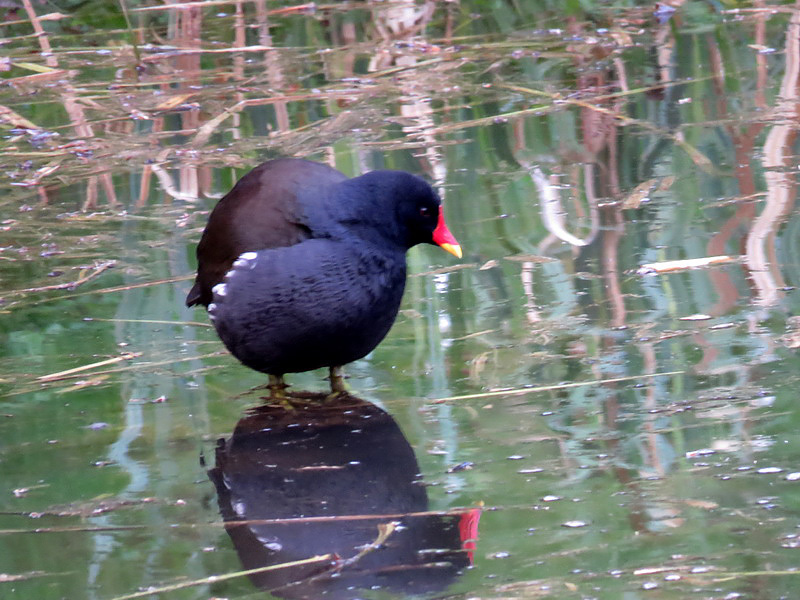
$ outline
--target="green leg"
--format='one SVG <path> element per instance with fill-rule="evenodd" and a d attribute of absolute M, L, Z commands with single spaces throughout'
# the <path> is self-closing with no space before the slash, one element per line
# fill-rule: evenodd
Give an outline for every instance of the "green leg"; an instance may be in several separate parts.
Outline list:
<path fill-rule="evenodd" d="M 345 383 L 345 377 L 341 366 L 330 367 L 330 381 L 332 394 L 328 398 L 333 398 L 341 394 L 347 394 L 347 387 Z"/>

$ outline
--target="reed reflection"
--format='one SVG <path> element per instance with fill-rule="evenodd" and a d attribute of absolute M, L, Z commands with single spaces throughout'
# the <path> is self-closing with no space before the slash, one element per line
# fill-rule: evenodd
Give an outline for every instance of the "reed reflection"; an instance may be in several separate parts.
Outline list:
<path fill-rule="evenodd" d="M 364 589 L 385 589 L 406 594 L 417 594 L 445 589 L 471 561 L 480 513 L 478 508 L 446 513 L 428 512 L 428 499 L 414 452 L 391 416 L 375 405 L 347 394 L 326 402 L 324 394 L 299 393 L 284 401 L 253 408 L 240 420 L 230 438 L 218 440 L 215 467 L 208 472 L 217 489 L 219 507 L 229 535 L 246 570 L 320 557 L 315 560 L 250 575 L 253 584 L 283 598 L 361 598 Z"/>

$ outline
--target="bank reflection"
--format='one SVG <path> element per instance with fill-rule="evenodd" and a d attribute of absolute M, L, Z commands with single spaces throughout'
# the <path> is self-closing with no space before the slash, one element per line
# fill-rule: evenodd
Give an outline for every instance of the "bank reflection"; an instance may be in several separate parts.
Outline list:
<path fill-rule="evenodd" d="M 385 589 L 406 594 L 418 594 L 445 589 L 472 560 L 480 509 L 441 513 L 428 512 L 428 498 L 412 448 L 393 419 L 379 407 L 349 395 L 327 403 L 322 395 L 305 394 L 291 397 L 291 407 L 275 403 L 254 408 L 240 420 L 230 438 L 218 440 L 215 467 L 208 472 L 216 487 L 220 511 L 244 569 L 248 570 L 328 555 L 327 559 L 265 571 L 249 576 L 255 585 L 283 598 L 361 598 L 365 589 Z"/>

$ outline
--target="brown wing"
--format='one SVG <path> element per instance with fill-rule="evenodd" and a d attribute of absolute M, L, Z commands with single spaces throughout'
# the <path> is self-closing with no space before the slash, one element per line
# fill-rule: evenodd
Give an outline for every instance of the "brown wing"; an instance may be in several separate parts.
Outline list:
<path fill-rule="evenodd" d="M 195 283 L 185 300 L 188 307 L 197 304 L 208 305 L 212 299 L 211 288 L 222 280 L 236 258 L 244 252 L 294 245 L 314 235 L 304 221 L 304 209 L 297 196 L 302 192 L 303 203 L 325 200 L 324 188 L 347 179 L 344 174 L 326 165 L 298 159 L 277 159 L 258 166 L 241 178 L 227 195 L 220 200 L 211 213 L 197 248 L 198 271 Z"/>

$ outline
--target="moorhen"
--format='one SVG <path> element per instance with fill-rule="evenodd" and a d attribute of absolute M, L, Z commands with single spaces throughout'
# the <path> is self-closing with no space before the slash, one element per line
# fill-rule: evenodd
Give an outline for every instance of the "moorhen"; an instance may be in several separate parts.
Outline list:
<path fill-rule="evenodd" d="M 403 171 L 378 170 L 351 179 L 329 166 L 304 160 L 283 158 L 266 162 L 244 175 L 212 211 L 197 248 L 198 269 L 196 280 L 186 299 L 187 306 L 203 304 L 226 348 L 245 365 L 269 375 L 269 388 L 274 395 L 282 395 L 284 374 L 329 366 L 332 392 L 345 391 L 340 366 L 366 356 L 385 337 L 397 315 L 405 285 L 407 250 L 419 243 L 436 244 L 460 258 L 462 250 L 444 222 L 439 195 L 423 179 Z"/>

